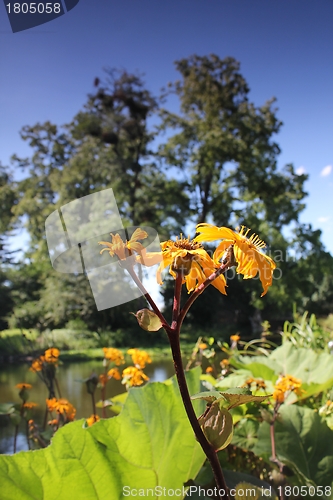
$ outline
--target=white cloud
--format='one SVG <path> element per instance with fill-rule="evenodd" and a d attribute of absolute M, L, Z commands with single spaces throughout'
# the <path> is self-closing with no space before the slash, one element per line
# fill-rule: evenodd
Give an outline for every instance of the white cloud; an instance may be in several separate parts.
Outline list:
<path fill-rule="evenodd" d="M 297 175 L 302 175 L 306 173 L 305 167 L 303 166 L 301 166 L 297 168 L 295 172 L 296 172 Z"/>
<path fill-rule="evenodd" d="M 330 219 L 330 217 L 326 216 L 327 217 L 323 216 L 318 218 L 318 222 L 324 223 L 329 221 Z"/>
<path fill-rule="evenodd" d="M 320 175 L 324 177 L 329 175 L 331 173 L 332 169 L 332 165 L 327 165 L 327 166 L 323 168 L 320 174 Z"/>

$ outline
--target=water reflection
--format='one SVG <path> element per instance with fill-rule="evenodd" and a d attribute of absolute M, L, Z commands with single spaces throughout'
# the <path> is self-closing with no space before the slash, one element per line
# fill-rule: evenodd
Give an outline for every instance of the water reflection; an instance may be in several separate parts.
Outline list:
<path fill-rule="evenodd" d="M 61 395 L 70 401 L 75 407 L 77 411 L 76 415 L 77 419 L 90 416 L 92 412 L 92 406 L 91 399 L 87 393 L 85 385 L 79 381 L 86 378 L 93 373 L 101 374 L 103 370 L 101 361 L 89 361 L 87 362 L 74 362 L 61 365 L 58 370 L 58 379 Z M 29 365 L 8 366 L 0 371 L 0 403 L 20 403 L 19 392 L 15 385 L 22 382 L 30 383 L 33 387 L 29 392 L 30 396 L 29 400 L 39 405 L 34 411 L 33 417 L 36 422 L 41 425 L 43 421 L 45 409 L 45 399 L 48 395 L 46 387 L 36 373 L 29 372 Z M 174 374 L 172 360 L 163 360 L 146 366 L 145 372 L 152 382 L 162 382 Z M 9 422 L 7 418 L 0 418 L 0 453 L 4 454 L 13 453 L 13 442 L 14 428 Z M 106 397 L 109 398 L 126 391 L 121 382 L 111 379 L 108 384 Z M 23 425 L 17 440 L 17 451 L 27 450 L 28 446 Z M 96 393 L 96 401 L 100 400 L 100 389 Z"/>

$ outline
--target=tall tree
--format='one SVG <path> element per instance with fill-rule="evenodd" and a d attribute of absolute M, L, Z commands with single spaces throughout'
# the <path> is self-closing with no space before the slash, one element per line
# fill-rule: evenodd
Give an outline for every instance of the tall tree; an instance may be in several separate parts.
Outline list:
<path fill-rule="evenodd" d="M 291 312 L 290 301 L 295 299 L 300 307 L 313 307 L 311 297 L 317 297 L 316 308 L 318 312 L 324 304 L 323 294 L 318 290 L 329 289 L 329 284 L 322 272 L 318 274 L 318 283 L 313 280 L 316 264 L 314 255 L 325 257 L 326 264 L 332 269 L 332 257 L 325 253 L 319 240 L 309 227 L 306 231 L 298 222 L 299 213 L 304 209 L 306 175 L 296 175 L 292 164 L 280 170 L 277 166 L 277 159 L 280 149 L 274 139 L 282 124 L 276 116 L 275 98 L 258 107 L 249 101 L 249 85 L 240 72 L 240 64 L 231 57 L 221 59 L 214 54 L 209 56 L 194 56 L 176 61 L 176 67 L 182 77 L 174 83 L 170 83 L 166 95 L 173 93 L 179 97 L 180 113 L 172 113 L 165 109 L 161 111 L 162 123 L 160 129 L 169 131 L 169 140 L 160 146 L 160 153 L 166 163 L 177 167 L 180 175 L 187 182 L 191 205 L 193 222 L 211 222 L 219 226 L 235 226 L 244 225 L 251 228 L 269 243 L 268 251 L 279 259 L 278 264 L 279 268 L 275 274 L 275 285 L 263 300 L 259 300 L 260 284 L 250 280 L 240 285 L 237 275 L 229 280 L 228 297 L 217 296 L 212 289 L 209 294 L 206 316 L 198 309 L 192 311 L 193 320 L 197 323 L 210 317 L 210 323 L 219 317 L 222 303 L 233 314 L 233 318 L 249 317 L 263 307 L 267 316 L 280 318 Z M 310 238 L 312 243 L 308 252 L 297 252 L 300 242 Z M 294 224 L 295 237 L 286 238 L 284 230 L 290 223 Z M 296 252 L 300 260 L 295 263 L 287 259 Z M 307 277 L 301 274 L 307 272 Z"/>
<path fill-rule="evenodd" d="M 282 126 L 273 107 L 274 99 L 267 101 L 261 108 L 248 101 L 249 86 L 239 71 L 240 65 L 236 60 L 230 57 L 222 60 L 216 55 L 202 56 L 195 55 L 175 62 L 182 78 L 169 86 L 169 92 L 175 93 L 179 97 L 181 114 L 177 115 L 166 110 L 162 111 L 162 129 L 176 129 L 176 133 L 160 148 L 160 153 L 168 164 L 177 166 L 181 171 L 188 182 L 191 195 L 192 209 L 197 222 L 203 222 L 212 217 L 217 225 L 237 224 L 244 219 L 256 218 L 270 220 L 277 229 L 297 218 L 298 214 L 305 206 L 300 202 L 304 197 L 303 184 L 306 176 L 297 176 L 289 164 L 282 173 L 277 170 L 276 159 L 280 150 L 273 138 Z"/>
<path fill-rule="evenodd" d="M 48 264 L 44 227 L 46 217 L 57 208 L 73 200 L 109 187 L 113 188 L 119 211 L 124 225 L 147 225 L 156 228 L 163 237 L 167 237 L 173 231 L 178 231 L 184 224 L 188 203 L 182 184 L 166 176 L 155 159 L 151 147 L 155 135 L 148 131 L 147 120 L 157 109 L 156 102 L 144 85 L 140 77 L 112 70 L 107 72 L 105 83 L 95 78 L 95 90 L 89 97 L 83 110 L 78 113 L 69 125 L 58 127 L 49 122 L 23 127 L 21 137 L 31 145 L 33 152 L 31 157 L 22 159 L 14 156 L 15 167 L 25 170 L 26 176 L 17 186 L 19 200 L 14 209 L 16 218 L 25 222 L 31 237 L 31 247 L 27 253 L 31 266 L 36 266 L 36 288 L 34 292 L 34 302 L 39 292 L 38 309 L 45 310 L 46 324 L 56 326 L 78 315 L 91 324 L 96 315 L 88 311 L 89 284 L 83 285 L 80 279 L 73 280 L 53 271 Z M 52 288 L 54 297 L 66 296 L 66 307 L 58 306 L 55 300 L 52 306 Z M 114 326 L 119 327 L 122 321 L 111 314 Z M 19 305 L 16 316 L 24 315 L 25 309 L 21 310 Z M 105 315 L 99 315 L 100 320 L 105 328 Z M 45 260 L 45 266 L 40 265 Z"/>

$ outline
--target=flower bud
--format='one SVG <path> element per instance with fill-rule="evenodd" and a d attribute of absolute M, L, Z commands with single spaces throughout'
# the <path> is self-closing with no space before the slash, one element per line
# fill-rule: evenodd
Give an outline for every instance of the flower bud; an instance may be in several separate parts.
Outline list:
<path fill-rule="evenodd" d="M 209 410 L 201 417 L 200 422 L 204 435 L 210 444 L 214 447 L 215 451 L 221 450 L 227 447 L 230 443 L 233 436 L 233 420 L 231 415 L 227 409 L 220 407 L 218 403 L 215 403 L 211 405 Z"/>
<path fill-rule="evenodd" d="M 132 313 L 136 318 L 141 328 L 147 331 L 158 331 L 162 326 L 162 324 L 158 316 L 152 311 L 146 308 L 145 309 L 139 310 L 136 314 Z"/>
<path fill-rule="evenodd" d="M 95 373 L 93 373 L 86 381 L 86 385 L 88 394 L 94 394 L 95 391 L 98 384 L 99 379 Z"/>

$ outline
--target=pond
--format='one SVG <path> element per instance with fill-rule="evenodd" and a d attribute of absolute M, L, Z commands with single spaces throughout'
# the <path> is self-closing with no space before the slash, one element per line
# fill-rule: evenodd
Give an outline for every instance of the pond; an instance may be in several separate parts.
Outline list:
<path fill-rule="evenodd" d="M 76 419 L 89 417 L 92 413 L 91 397 L 87 393 L 86 386 L 79 381 L 86 378 L 93 373 L 101 374 L 103 370 L 101 360 L 65 363 L 59 366 L 57 374 L 61 395 L 72 403 L 76 409 Z M 29 365 L 9 365 L 0 370 L 0 403 L 21 403 L 18 394 L 19 390 L 15 387 L 17 383 L 26 382 L 33 386 L 29 392 L 30 396 L 29 401 L 37 403 L 38 407 L 34 411 L 33 419 L 40 425 L 43 421 L 45 409 L 45 399 L 48 395 L 46 387 L 36 373 L 29 371 Z M 173 362 L 168 359 L 148 364 L 144 371 L 152 382 L 165 380 L 174 374 Z M 0 453 L 9 454 L 13 452 L 14 428 L 6 419 L 0 418 Z M 112 379 L 108 382 L 106 397 L 109 398 L 126 391 L 123 384 L 119 381 Z M 28 448 L 25 432 L 22 425 L 17 440 L 17 451 L 27 450 Z M 96 389 L 96 401 L 100 400 L 100 390 Z"/>

